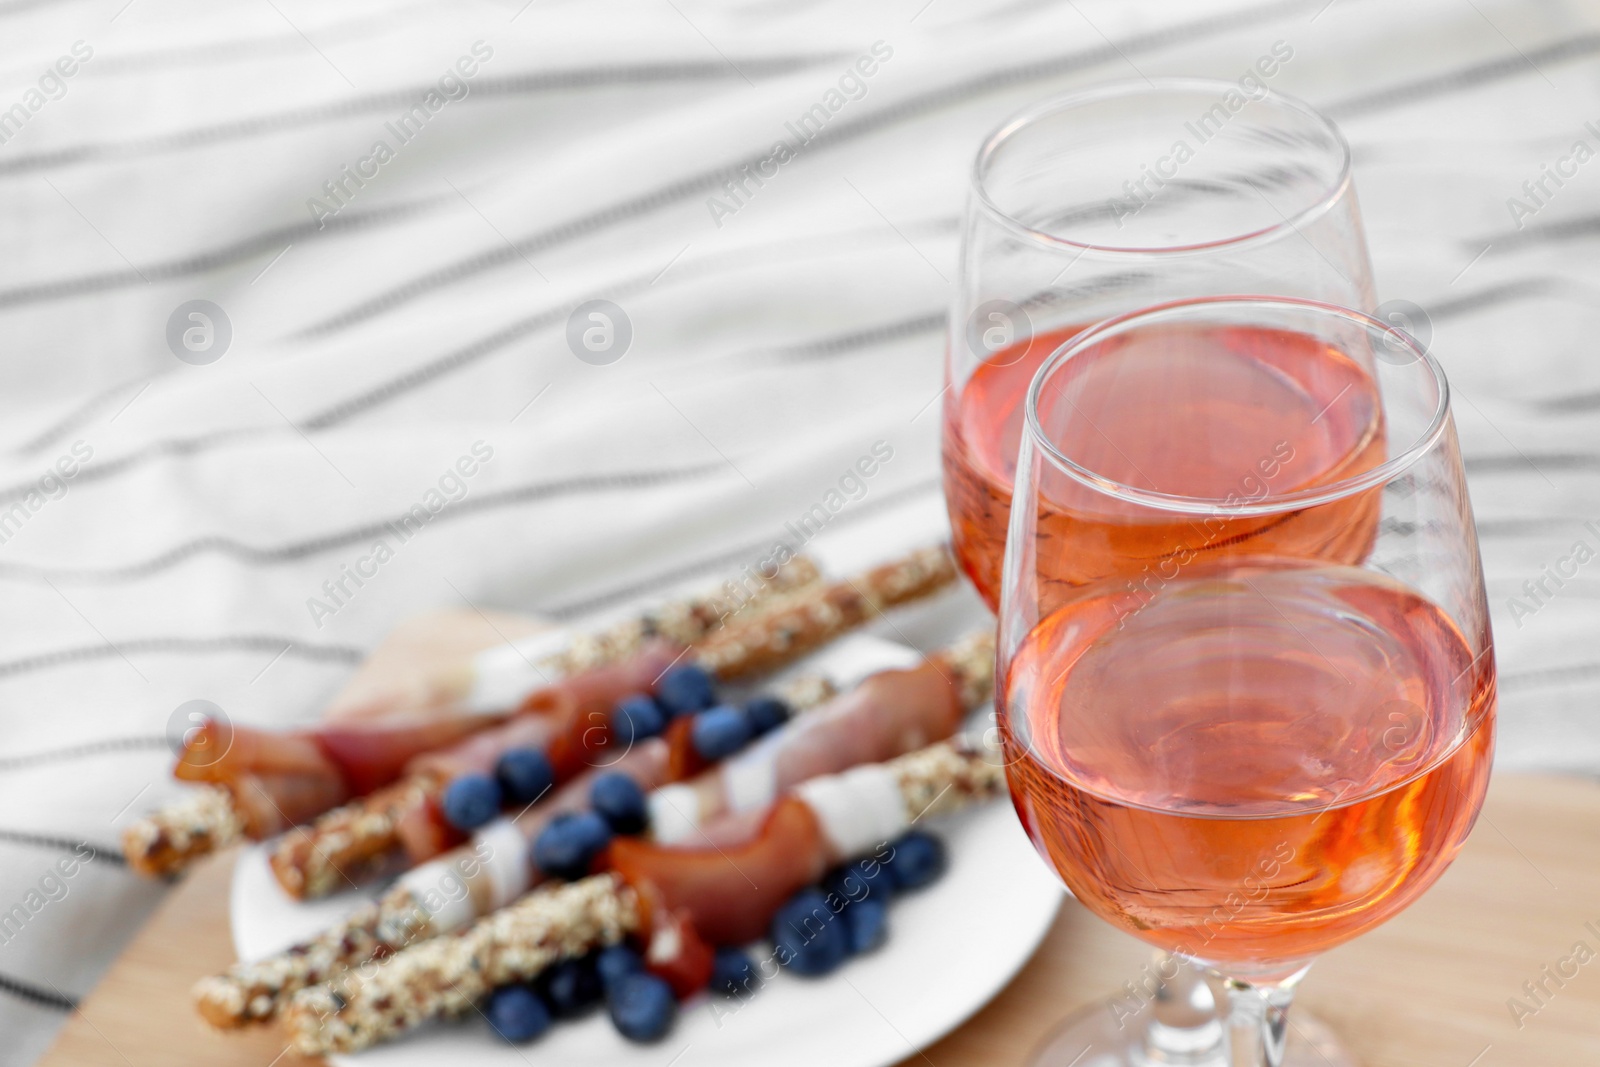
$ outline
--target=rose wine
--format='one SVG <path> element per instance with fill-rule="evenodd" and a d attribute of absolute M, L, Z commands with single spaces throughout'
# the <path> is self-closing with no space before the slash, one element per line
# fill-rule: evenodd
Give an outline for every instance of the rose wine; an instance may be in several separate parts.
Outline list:
<path fill-rule="evenodd" d="M 1112 582 L 1084 589 L 1026 636 L 1006 669 L 1002 707 L 1011 796 L 1038 850 L 1088 908 L 1146 941 L 1241 975 L 1280 974 L 1394 916 L 1438 878 L 1470 831 L 1487 785 L 1493 742 L 1495 683 L 1492 655 L 1479 655 L 1436 605 L 1376 572 L 1290 561 L 1261 561 L 1209 569 L 1172 583 L 1146 604 Z"/>
<path fill-rule="evenodd" d="M 1096 475 L 1135 489 L 1236 504 L 1329 484 L 1378 465 L 1386 456 L 1379 398 L 1370 372 L 1352 356 L 1310 335 L 1255 326 L 1149 328 L 1111 339 L 1075 357 L 1053 377 L 1039 407 L 1044 430 L 1059 451 Z M 1037 571 L 1069 587 L 1115 574 L 1149 584 L 1197 561 L 1240 555 L 1273 555 L 1356 564 L 1368 553 L 1377 527 L 1378 493 L 1359 494 L 1336 506 L 1273 516 L 1152 521 L 1150 508 L 1117 507 L 1115 501 L 1055 471 L 1041 478 Z M 1032 378 L 1045 359 L 1081 328 L 1074 327 L 1018 343 L 980 364 L 961 390 L 946 393 L 943 451 L 945 489 L 957 557 L 985 600 L 996 609 L 1026 397 Z"/>

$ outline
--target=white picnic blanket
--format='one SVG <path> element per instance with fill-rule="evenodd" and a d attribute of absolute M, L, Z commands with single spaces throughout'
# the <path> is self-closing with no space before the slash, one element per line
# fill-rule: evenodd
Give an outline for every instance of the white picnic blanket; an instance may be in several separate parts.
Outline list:
<path fill-rule="evenodd" d="M 1328 110 L 1350 137 L 1381 295 L 1420 304 L 1455 386 L 1504 671 L 1501 767 L 1599 771 L 1600 563 L 1571 563 L 1576 541 L 1600 548 L 1599 366 L 1585 341 L 1600 331 L 1600 162 L 1574 159 L 1575 141 L 1600 150 L 1600 3 L 1183 0 L 535 0 L 226 4 L 187 0 L 0 0 L 0 872 L 0 914 L 21 903 L 30 920 L 0 943 L 0 1064 L 29 1064 L 164 891 L 119 867 L 114 844 L 125 821 L 172 795 L 165 725 L 181 703 L 206 698 L 242 722 L 305 722 L 396 618 L 466 603 L 576 618 L 732 569 L 765 550 L 875 445 L 893 452 L 833 523 L 888 539 L 936 527 L 941 338 L 969 160 L 983 133 L 1028 100 L 1100 80 L 1176 73 L 1235 78 L 1278 40 L 1293 48 L 1274 84 Z M 742 179 L 819 102 L 829 116 L 807 144 Z M 430 520 L 380 562 L 371 546 L 417 504 Z M 1533 604 L 1524 588 L 1550 566 L 1565 575 Z M 588 300 L 610 301 L 609 321 L 571 313 Z M 84 842 L 96 858 L 52 874 Z"/>

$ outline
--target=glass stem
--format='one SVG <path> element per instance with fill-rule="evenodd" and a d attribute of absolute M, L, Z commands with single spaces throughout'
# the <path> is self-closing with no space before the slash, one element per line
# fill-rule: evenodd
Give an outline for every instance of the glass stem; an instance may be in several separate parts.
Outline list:
<path fill-rule="evenodd" d="M 1223 1053 L 1223 1032 L 1215 999 L 1201 970 L 1177 957 L 1158 951 L 1151 962 L 1160 983 L 1152 999 L 1150 1013 L 1142 1036 L 1144 1059 L 1149 1064 L 1164 1067 L 1219 1067 Z"/>
<path fill-rule="evenodd" d="M 1282 1067 L 1284 1061 L 1289 1011 L 1296 987 L 1308 968 L 1303 968 L 1283 980 L 1255 982 L 1221 975 L 1215 976 L 1225 997 L 1227 1015 L 1226 1024 L 1230 1067 Z"/>

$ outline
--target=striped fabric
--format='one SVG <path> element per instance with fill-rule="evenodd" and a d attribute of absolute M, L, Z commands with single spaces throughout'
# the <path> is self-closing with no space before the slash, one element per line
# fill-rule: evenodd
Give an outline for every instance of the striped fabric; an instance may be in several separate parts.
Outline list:
<path fill-rule="evenodd" d="M 1600 371 L 1584 342 L 1600 285 L 1600 161 L 1575 160 L 1576 141 L 1600 150 L 1600 5 L 1474 0 L 1255 2 L 1052 0 L 544 0 L 219 4 L 188 0 L 0 0 L 0 410 L 0 912 L 22 904 L 30 921 L 0 941 L 0 1064 L 28 1064 L 164 891 L 127 874 L 113 844 L 124 822 L 169 797 L 166 721 L 185 700 L 210 699 L 242 723 L 304 723 L 397 617 L 434 607 L 508 607 L 574 619 L 732 568 L 778 541 L 877 442 L 893 454 L 833 522 L 890 530 L 937 515 L 937 419 L 943 325 L 969 159 L 982 133 L 1028 100 L 1099 80 L 1180 73 L 1235 78 L 1278 40 L 1294 51 L 1273 84 L 1327 109 L 1350 137 L 1381 295 L 1419 304 L 1453 381 L 1483 542 L 1504 678 L 1502 766 L 1594 772 L 1600 765 L 1599 563 L 1573 563 L 1576 542 L 1600 549 Z M 583 348 L 583 331 L 607 326 L 573 309 L 596 298 L 621 308 L 630 342 L 619 360 Z"/>

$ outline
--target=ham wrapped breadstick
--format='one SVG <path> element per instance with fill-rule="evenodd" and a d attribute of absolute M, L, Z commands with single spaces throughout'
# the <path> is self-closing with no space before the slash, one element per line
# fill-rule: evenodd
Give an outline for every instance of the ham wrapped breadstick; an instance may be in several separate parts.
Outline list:
<path fill-rule="evenodd" d="M 702 641 L 740 613 L 756 609 L 817 583 L 821 575 L 815 562 L 805 556 L 794 556 L 778 567 L 770 577 L 747 571 L 743 582 L 728 580 L 716 589 L 667 602 L 592 633 L 571 635 L 555 630 L 485 650 L 469 660 L 426 676 L 423 682 L 381 692 L 341 711 L 345 719 L 386 718 L 397 713 L 429 712 L 442 714 L 510 710 L 555 680 L 628 659 L 652 642 L 665 641 L 681 648 Z"/>
<path fill-rule="evenodd" d="M 443 819 L 440 802 L 444 788 L 454 775 L 477 769 L 522 743 L 509 725 L 420 759 L 394 784 L 320 817 L 311 827 L 285 838 L 271 859 L 274 871 L 287 893 L 302 898 L 322 896 L 385 868 L 384 859 L 406 844 L 413 864 L 440 854 L 459 840 Z M 920 550 L 851 578 L 812 586 L 778 599 L 767 608 L 730 621 L 696 645 L 681 661 L 696 663 L 724 681 L 776 668 L 867 622 L 884 609 L 924 597 L 954 581 L 955 565 L 944 545 Z M 594 754 L 609 740 L 609 719 L 586 714 L 574 730 L 556 738 L 549 752 L 559 783 L 597 761 Z"/>
<path fill-rule="evenodd" d="M 285 836 L 270 857 L 273 872 L 284 889 L 295 897 L 318 897 L 368 880 L 391 869 L 396 829 L 410 812 L 431 805 L 451 776 L 464 770 L 492 768 L 499 753 L 521 745 L 544 746 L 561 737 L 584 733 L 597 718 L 606 716 L 619 699 L 648 688 L 683 652 L 665 641 L 652 641 L 623 662 L 588 669 L 536 692 L 512 718 L 472 735 L 446 750 L 428 749 L 408 760 L 399 779 L 317 817 L 313 825 Z"/>
<path fill-rule="evenodd" d="M 283 1013 L 293 1047 L 305 1055 L 354 1052 L 396 1037 L 435 1017 L 465 1012 L 497 985 L 530 980 L 551 965 L 634 934 L 645 938 L 739 944 L 762 936 L 782 903 L 834 865 L 901 834 L 914 820 L 949 813 L 998 795 L 1005 786 L 998 753 L 975 739 L 957 738 L 881 763 L 811 780 L 776 802 L 747 841 L 716 848 L 668 847 L 632 837 L 615 839 L 599 864 L 606 870 L 573 883 L 542 887 L 455 936 L 432 939 L 402 950 L 387 960 L 347 971 L 338 982 L 300 990 Z"/>
<path fill-rule="evenodd" d="M 811 559 L 796 556 L 752 582 L 727 581 L 715 591 L 676 600 L 596 632 L 567 640 L 559 632 L 492 649 L 405 687 L 389 690 L 342 709 L 323 726 L 285 733 L 210 723 L 189 737 L 174 772 L 178 779 L 204 784 L 172 804 L 132 824 L 124 834 L 124 851 L 133 870 L 150 876 L 173 876 L 202 856 L 244 838 L 258 840 L 279 833 L 393 781 L 415 755 L 446 745 L 497 721 L 555 681 L 640 655 L 653 641 L 685 647 L 708 636 L 734 614 L 816 584 L 820 573 Z"/>
<path fill-rule="evenodd" d="M 178 780 L 201 783 L 200 788 L 164 809 L 132 824 L 124 833 L 124 851 L 134 871 L 159 877 L 177 874 L 196 858 L 243 838 L 260 839 L 274 835 L 330 809 L 397 775 L 415 755 L 452 743 L 504 719 L 499 715 L 459 715 L 442 719 L 330 724 L 316 729 L 279 733 L 209 721 L 191 733 L 173 771 Z"/>
<path fill-rule="evenodd" d="M 689 781 L 660 787 L 650 796 L 651 834 L 662 844 L 691 843 L 703 837 L 705 824 L 731 813 L 763 813 L 780 794 L 807 780 L 860 764 L 882 762 L 952 735 L 965 714 L 988 697 L 993 687 L 994 633 L 985 629 L 930 657 L 913 670 L 879 672 L 817 713 L 795 722 Z"/>
<path fill-rule="evenodd" d="M 691 820 L 675 809 L 669 824 L 679 833 L 707 822 L 726 838 L 730 831 L 716 827 L 714 817 L 726 810 L 744 811 L 746 837 L 778 794 L 806 778 L 895 757 L 952 734 L 966 712 L 988 697 L 992 684 L 993 635 L 986 630 L 922 661 L 909 649 L 860 635 L 824 652 L 816 666 L 831 683 L 822 686 L 813 675 L 791 684 L 783 697 L 798 710 L 817 703 L 836 686 L 846 693 L 799 717 L 730 760 L 695 777 L 693 795 L 707 798 Z M 364 908 L 341 926 L 268 960 L 235 966 L 227 974 L 203 981 L 195 990 L 198 1009 L 214 1026 L 231 1027 L 266 1018 L 295 990 L 330 978 L 343 968 L 461 928 L 522 895 L 543 878 L 528 858 L 530 844 L 559 813 L 587 809 L 592 782 L 600 773 L 624 773 L 652 793 L 651 812 L 663 809 L 657 799 L 676 787 L 669 783 L 694 764 L 673 751 L 676 738 L 662 737 L 636 744 L 620 761 L 571 780 L 546 801 L 481 829 L 468 844 L 403 876 L 377 906 Z M 769 767 L 767 796 L 760 801 L 747 789 L 737 806 L 723 803 L 719 783 L 732 763 L 750 759 Z M 909 661 L 916 666 L 875 670 Z"/>

